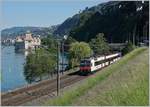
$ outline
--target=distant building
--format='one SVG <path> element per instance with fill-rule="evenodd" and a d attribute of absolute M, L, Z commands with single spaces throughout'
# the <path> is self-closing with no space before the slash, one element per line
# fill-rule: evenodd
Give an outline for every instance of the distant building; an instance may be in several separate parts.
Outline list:
<path fill-rule="evenodd" d="M 7 46 L 11 45 L 14 45 L 15 41 L 16 40 L 9 38 L 7 38 L 1 41 L 2 46 L 3 45 L 9 45 Z"/>
<path fill-rule="evenodd" d="M 36 37 L 33 37 L 31 33 L 29 33 L 29 32 L 24 35 L 26 36 L 20 36 L 16 37 L 15 42 L 15 50 L 28 50 L 38 48 L 41 44 L 40 36 Z"/>

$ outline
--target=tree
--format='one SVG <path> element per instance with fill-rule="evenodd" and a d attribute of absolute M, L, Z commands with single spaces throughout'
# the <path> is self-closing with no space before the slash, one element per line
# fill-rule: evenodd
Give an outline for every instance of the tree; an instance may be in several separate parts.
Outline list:
<path fill-rule="evenodd" d="M 109 52 L 110 48 L 107 42 L 106 41 L 105 37 L 104 39 L 104 34 L 102 33 L 100 33 L 96 35 L 96 38 L 92 39 L 91 40 L 89 44 L 90 44 L 90 46 L 92 49 L 95 55 L 96 54 L 104 54 Z"/>
<path fill-rule="evenodd" d="M 84 58 L 84 57 L 88 57 L 91 56 L 92 51 L 89 45 L 90 44 L 88 44 L 84 42 L 74 42 L 76 43 L 72 43 L 70 48 L 69 51 L 69 63 L 71 68 L 72 68 L 79 65 L 80 60 Z"/>
<path fill-rule="evenodd" d="M 130 52 L 135 49 L 135 45 L 133 44 L 132 43 L 130 40 L 122 50 L 122 54 L 124 55 Z"/>
<path fill-rule="evenodd" d="M 47 46 L 49 52 L 55 52 L 56 53 L 57 42 L 54 38 L 53 35 L 49 35 L 45 38 L 42 38 L 41 42 L 42 40 L 42 45 Z"/>
<path fill-rule="evenodd" d="M 52 55 L 47 51 L 43 49 L 39 49 L 34 52 L 36 53 L 31 53 L 27 56 L 26 61 L 24 68 L 24 72 L 25 78 L 27 81 L 27 82 L 31 83 L 35 81 L 38 78 L 40 78 L 40 80 L 43 78 L 41 77 L 51 73 L 52 72 L 54 72 L 56 65 L 56 57 Z"/>
<path fill-rule="evenodd" d="M 70 44 L 76 42 L 76 40 L 70 36 L 68 36 L 67 41 L 66 39 L 65 44 Z"/>
<path fill-rule="evenodd" d="M 117 2 L 119 1 L 114 1 L 114 3 L 110 2 L 106 3 L 107 4 L 101 7 L 103 8 L 100 8 L 98 7 L 102 5 L 99 5 L 88 9 L 88 11 L 94 9 L 93 12 L 93 14 L 88 18 L 86 17 L 88 13 L 89 12 L 83 12 L 79 15 L 82 16 L 86 16 L 84 17 L 79 17 L 79 24 L 70 30 L 70 35 L 78 41 L 83 41 L 88 42 L 93 38 L 95 37 L 97 33 L 102 32 L 106 33 L 105 34 L 105 37 L 108 42 L 119 43 L 123 43 L 127 40 L 131 40 L 133 43 L 137 44 L 138 42 L 142 42 L 142 38 L 148 40 L 148 36 L 149 32 L 148 33 L 149 23 L 149 1 L 144 1 L 144 3 L 143 3 L 140 1 L 125 1 Z M 143 37 L 146 36 L 146 38 Z"/>

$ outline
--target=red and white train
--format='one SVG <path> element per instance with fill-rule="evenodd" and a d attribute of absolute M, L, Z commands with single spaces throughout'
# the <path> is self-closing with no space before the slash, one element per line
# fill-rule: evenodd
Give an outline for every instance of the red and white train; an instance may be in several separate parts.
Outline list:
<path fill-rule="evenodd" d="M 115 62 L 121 58 L 121 54 L 119 51 L 118 53 L 110 54 L 111 55 L 102 56 L 92 57 L 81 60 L 80 65 L 80 73 L 83 74 L 88 74 L 100 69 L 111 64 Z"/>

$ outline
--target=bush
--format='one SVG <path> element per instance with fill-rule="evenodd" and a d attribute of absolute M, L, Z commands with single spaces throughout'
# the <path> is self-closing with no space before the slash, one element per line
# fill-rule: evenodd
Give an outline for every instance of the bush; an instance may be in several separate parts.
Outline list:
<path fill-rule="evenodd" d="M 122 54 L 124 55 L 130 52 L 136 48 L 135 45 L 133 45 L 131 41 L 129 41 L 126 46 L 122 49 Z"/>
<path fill-rule="evenodd" d="M 72 68 L 78 66 L 81 59 L 85 58 L 86 57 L 90 57 L 92 52 L 91 48 L 90 48 L 89 44 L 88 44 L 84 42 L 74 42 L 76 43 L 72 43 L 70 48 L 69 51 L 69 63 L 70 65 L 68 66 Z"/>
<path fill-rule="evenodd" d="M 98 54 L 98 55 L 102 54 L 102 55 L 109 52 L 110 50 L 110 48 L 105 38 L 104 39 L 104 34 L 102 33 L 100 33 L 96 35 L 96 38 L 92 39 L 91 40 L 89 44 L 90 44 L 90 46 L 94 52 L 94 54 Z"/>
<path fill-rule="evenodd" d="M 31 53 L 27 56 L 25 65 L 24 66 L 24 74 L 25 78 L 28 83 L 32 83 L 32 82 L 36 81 L 37 78 L 41 78 L 39 79 L 42 80 L 42 77 L 51 73 L 54 72 L 56 65 L 56 57 L 52 55 L 47 51 L 43 49 L 38 49 L 34 52 L 36 53 Z"/>

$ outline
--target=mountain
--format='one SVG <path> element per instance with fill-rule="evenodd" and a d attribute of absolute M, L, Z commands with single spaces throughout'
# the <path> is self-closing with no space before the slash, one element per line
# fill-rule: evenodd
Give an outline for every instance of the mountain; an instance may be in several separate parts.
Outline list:
<path fill-rule="evenodd" d="M 23 27 L 15 27 L 4 29 L 1 31 L 1 35 L 2 39 L 9 38 L 15 38 L 16 36 L 23 35 L 28 31 L 30 31 L 30 32 L 34 34 L 32 35 L 39 35 L 43 36 L 41 37 L 46 36 L 50 33 L 52 34 L 54 31 L 55 30 L 57 29 L 58 25 L 54 26 L 48 27 L 27 27 L 29 26 Z"/>
<path fill-rule="evenodd" d="M 67 36 L 72 29 L 82 25 L 88 20 L 89 17 L 90 19 L 91 15 L 92 15 L 96 12 L 98 12 L 102 13 L 102 10 L 100 10 L 104 7 L 106 7 L 104 6 L 108 4 L 110 5 L 114 5 L 118 2 L 111 2 L 107 3 L 109 2 L 105 2 L 103 3 L 102 3 L 96 6 L 90 7 L 92 8 L 85 7 L 85 8 L 83 11 L 79 11 L 79 13 L 74 15 L 75 16 L 70 17 L 63 22 L 63 23 L 58 26 L 58 27 L 54 32 L 55 35 L 63 35 L 67 34 Z"/>
<path fill-rule="evenodd" d="M 103 3 L 102 3 L 92 7 L 85 7 L 85 9 L 74 15 L 65 20 L 62 24 L 54 26 L 48 27 L 15 27 L 7 29 L 4 29 L 1 34 L 2 38 L 7 37 L 13 37 L 11 38 L 18 36 L 18 35 L 26 33 L 27 30 L 29 30 L 34 34 L 38 35 L 45 36 L 51 33 L 55 35 L 60 35 L 60 37 L 64 35 L 68 35 L 75 39 L 79 41 L 84 41 L 88 42 L 93 38 L 99 33 L 104 33 L 105 37 L 106 38 L 108 42 L 124 42 L 128 40 L 130 40 L 134 42 L 141 42 L 143 38 L 144 39 L 148 40 L 149 36 L 148 37 L 149 31 L 149 1 L 144 1 L 144 3 L 141 2 L 143 1 L 111 1 Z"/>
<path fill-rule="evenodd" d="M 105 37 L 106 38 L 108 42 L 125 42 L 126 40 L 130 40 L 136 42 L 140 42 L 144 38 L 148 39 L 149 19 L 149 1 L 145 1 L 143 4 L 141 1 L 111 1 L 109 2 L 103 3 L 96 6 L 94 6 L 90 8 L 86 7 L 83 11 L 77 14 L 63 22 L 54 32 L 54 34 L 57 34 L 62 35 L 67 34 L 79 41 L 84 41 L 88 42 L 93 38 L 99 33 L 104 33 Z"/>
<path fill-rule="evenodd" d="M 64 21 L 54 32 L 55 35 L 63 35 L 68 34 L 68 33 L 72 28 L 78 24 L 79 17 L 77 16 L 79 15 L 75 15 L 75 17 L 74 15 L 72 19 L 71 17 Z"/>

